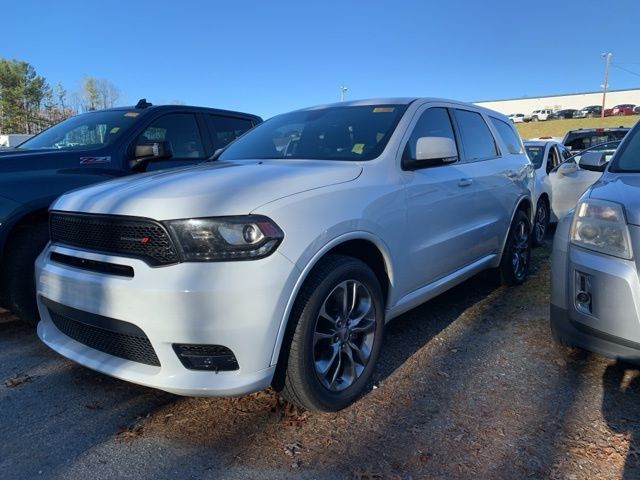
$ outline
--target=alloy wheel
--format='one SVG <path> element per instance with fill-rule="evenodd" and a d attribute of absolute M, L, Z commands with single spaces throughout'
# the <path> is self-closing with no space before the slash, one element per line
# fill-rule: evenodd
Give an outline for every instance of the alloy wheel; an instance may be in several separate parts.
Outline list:
<path fill-rule="evenodd" d="M 523 279 L 526 274 L 528 266 L 530 253 L 529 246 L 529 233 L 526 222 L 522 220 L 515 225 L 514 234 L 512 238 L 512 270 L 515 277 L 519 280 Z"/>
<path fill-rule="evenodd" d="M 376 314 L 372 294 L 364 284 L 355 280 L 346 280 L 337 285 L 324 300 L 316 321 L 313 339 L 313 356 L 316 375 L 324 387 L 333 392 L 343 391 L 355 383 L 365 369 L 370 359 L 374 343 L 376 327 Z"/>
<path fill-rule="evenodd" d="M 547 219 L 547 208 L 545 203 L 541 202 L 537 210 L 536 215 L 534 229 L 535 238 L 537 245 L 543 242 L 546 231 Z"/>

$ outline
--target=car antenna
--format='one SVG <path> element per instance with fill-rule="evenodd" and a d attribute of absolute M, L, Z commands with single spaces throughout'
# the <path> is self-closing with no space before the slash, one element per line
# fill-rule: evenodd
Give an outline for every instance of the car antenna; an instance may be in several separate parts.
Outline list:
<path fill-rule="evenodd" d="M 137 103 L 135 107 L 136 108 L 143 109 L 152 106 L 152 103 L 148 102 L 147 102 L 146 98 L 141 98 Z"/>

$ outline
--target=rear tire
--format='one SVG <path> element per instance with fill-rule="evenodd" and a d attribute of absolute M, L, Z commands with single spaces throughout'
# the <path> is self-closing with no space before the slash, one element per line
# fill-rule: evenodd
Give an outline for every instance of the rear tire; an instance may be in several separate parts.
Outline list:
<path fill-rule="evenodd" d="M 510 228 L 498 272 L 501 285 L 513 286 L 520 285 L 524 282 L 528 273 L 531 254 L 531 224 L 527 214 L 521 210 L 518 210 L 515 215 Z"/>
<path fill-rule="evenodd" d="M 328 412 L 343 409 L 359 397 L 370 380 L 383 343 L 384 325 L 384 304 L 382 290 L 374 273 L 367 265 L 358 259 L 341 255 L 330 255 L 319 262 L 307 279 L 298 295 L 290 319 L 288 340 L 280 356 L 279 368 L 285 368 L 281 394 L 288 401 L 309 410 Z"/>
<path fill-rule="evenodd" d="M 35 327 L 40 319 L 36 303 L 34 261 L 47 244 L 49 238 L 47 222 L 36 224 L 18 227 L 5 251 L 5 260 L 3 268 L 3 283 L 6 289 L 6 301 L 8 309 L 18 316 L 20 320 Z"/>
<path fill-rule="evenodd" d="M 536 248 L 545 244 L 544 238 L 549 226 L 550 211 L 548 202 L 544 197 L 538 200 L 534 220 L 532 244 Z"/>

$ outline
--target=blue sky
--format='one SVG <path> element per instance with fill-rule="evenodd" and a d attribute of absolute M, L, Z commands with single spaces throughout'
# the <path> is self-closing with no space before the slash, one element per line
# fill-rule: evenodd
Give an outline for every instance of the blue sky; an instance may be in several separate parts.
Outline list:
<path fill-rule="evenodd" d="M 123 91 L 122 104 L 131 104 L 141 97 L 157 103 L 178 100 L 186 103 L 249 111 L 266 117 L 297 108 L 339 100 L 339 84 L 348 86 L 347 99 L 394 96 L 440 96 L 467 101 L 599 90 L 605 65 L 600 52 L 613 51 L 610 89 L 640 87 L 640 42 L 636 26 L 640 17 L 640 0 L 542 0 L 525 2 L 516 0 L 378 1 L 253 1 L 237 2 L 145 0 L 127 2 L 4 0 L 0 42 L 0 57 L 29 61 L 52 85 L 59 80 L 70 90 L 78 90 L 84 75 L 107 78 Z"/>

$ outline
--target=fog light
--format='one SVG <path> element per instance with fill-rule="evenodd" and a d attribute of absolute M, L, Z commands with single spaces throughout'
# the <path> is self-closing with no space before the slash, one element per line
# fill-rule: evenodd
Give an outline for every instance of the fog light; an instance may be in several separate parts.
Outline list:
<path fill-rule="evenodd" d="M 592 279 L 591 275 L 577 271 L 575 273 L 575 305 L 577 310 L 582 313 L 588 314 L 592 314 L 593 309 L 592 300 Z"/>
<path fill-rule="evenodd" d="M 236 358 L 232 351 L 226 347 L 219 345 L 176 344 L 173 344 L 173 348 L 181 362 L 186 368 L 191 370 L 224 371 L 229 371 L 238 370 L 239 368 Z"/>

